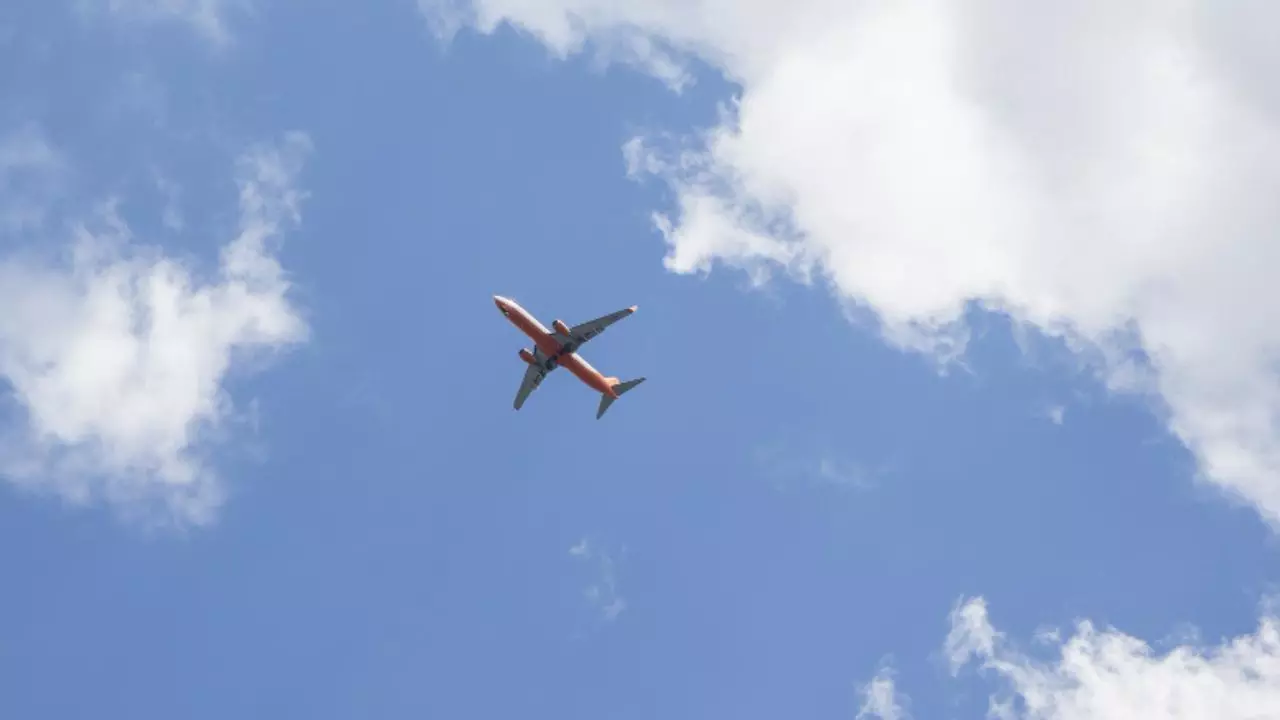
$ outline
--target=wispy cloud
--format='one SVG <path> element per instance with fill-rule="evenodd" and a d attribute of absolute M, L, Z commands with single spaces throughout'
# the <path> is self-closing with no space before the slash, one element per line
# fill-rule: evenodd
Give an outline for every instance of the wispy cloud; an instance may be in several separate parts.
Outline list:
<path fill-rule="evenodd" d="M 1044 412 L 1044 416 L 1056 425 L 1062 425 L 1065 419 L 1066 409 L 1063 405 L 1050 405 Z"/>
<path fill-rule="evenodd" d="M 824 457 L 817 464 L 815 476 L 821 484 L 839 488 L 854 490 L 867 490 L 875 487 L 877 474 L 868 470 L 862 465 L 829 457 Z"/>
<path fill-rule="evenodd" d="M 860 693 L 864 699 L 855 720 L 910 720 L 910 716 L 904 708 L 900 700 L 906 701 L 896 690 L 892 670 L 886 666 L 880 670 L 874 678 L 861 688 Z"/>
<path fill-rule="evenodd" d="M 584 591 L 585 598 L 595 611 L 607 622 L 612 622 L 621 614 L 626 607 L 625 601 L 618 592 L 614 561 L 610 554 L 598 548 L 589 540 L 585 538 L 570 548 L 569 553 L 571 557 L 588 564 L 592 573 L 592 579 Z"/>
<path fill-rule="evenodd" d="M 694 84 L 694 78 L 678 59 L 678 54 L 660 37 L 650 33 L 644 28 L 623 23 L 614 25 L 595 27 L 590 35 L 582 33 L 574 26 L 580 17 L 555 18 L 544 15 L 550 22 L 523 26 L 545 40 L 548 47 L 561 56 L 589 49 L 600 68 L 615 62 L 639 67 L 677 93 Z M 501 22 L 507 19 L 504 15 L 505 8 L 487 2 L 475 3 L 465 0 L 417 0 L 417 6 L 439 41 L 447 45 L 462 28 L 475 26 L 489 33 Z M 555 8 L 548 7 L 549 15 L 555 15 Z"/>
<path fill-rule="evenodd" d="M 830 449 L 822 450 L 811 447 L 804 449 L 781 443 L 772 443 L 755 449 L 752 457 L 773 480 L 774 486 L 782 490 L 800 485 L 839 491 L 865 491 L 874 489 L 882 479 L 893 471 L 889 464 L 871 465 L 851 460 Z"/>
<path fill-rule="evenodd" d="M 9 132 L 0 139 L 0 232 L 11 233 L 39 229 L 45 221 L 48 209 L 67 168 L 67 163 L 61 152 L 55 148 L 41 128 L 33 124 L 27 124 Z"/>
<path fill-rule="evenodd" d="M 232 39 L 227 17 L 232 10 L 249 11 L 254 0 L 76 0 L 77 6 L 83 15 L 105 12 L 115 19 L 122 22 L 151 24 L 162 22 L 177 22 L 187 25 L 218 46 L 226 45 Z"/>
<path fill-rule="evenodd" d="M 452 3 L 453 18 L 488 32 L 505 21 L 527 31 L 562 56 L 622 30 L 647 33 L 674 63 L 692 54 L 718 68 L 743 89 L 716 126 L 674 149 L 646 142 L 628 146 L 639 167 L 672 186 L 675 212 L 654 217 L 669 246 L 666 266 L 679 273 L 704 272 L 721 263 L 757 271 L 775 266 L 828 280 L 840 297 L 876 312 L 886 340 L 900 347 L 951 357 L 966 345 L 964 312 L 974 300 L 1046 333 L 1062 336 L 1113 390 L 1147 394 L 1167 412 L 1168 428 L 1194 453 L 1207 477 L 1280 522 L 1280 382 L 1280 294 L 1274 293 L 1274 268 L 1279 266 L 1280 109 L 1273 92 L 1280 51 L 1265 29 L 1280 25 L 1280 5 L 1264 3 L 1006 0 L 959 3 L 931 0 L 871 3 L 824 0 L 725 3 L 718 0 L 478 0 Z"/>
<path fill-rule="evenodd" d="M 154 176 L 156 187 L 165 196 L 165 203 L 161 215 L 162 226 L 173 232 L 181 232 L 185 226 L 180 203 L 181 189 L 173 180 L 158 172 Z"/>
<path fill-rule="evenodd" d="M 207 457 L 210 442 L 230 416 L 232 403 L 223 388 L 224 377 L 250 353 L 275 351 L 307 339 L 307 326 L 288 298 L 289 284 L 271 246 L 299 217 L 303 194 L 294 184 L 311 144 L 305 134 L 289 133 L 279 143 L 254 146 L 237 161 L 240 213 L 238 234 L 221 250 L 217 277 L 203 283 L 190 268 L 137 241 L 114 201 L 103 202 L 89 218 L 74 223 L 68 263 L 58 263 L 26 254 L 0 260 L 0 378 L 7 381 L 20 427 L 11 427 L 0 450 L 0 464 L 9 479 L 33 490 L 55 492 L 77 503 L 102 497 L 123 512 L 150 520 L 200 524 L 212 521 L 225 492 Z"/>

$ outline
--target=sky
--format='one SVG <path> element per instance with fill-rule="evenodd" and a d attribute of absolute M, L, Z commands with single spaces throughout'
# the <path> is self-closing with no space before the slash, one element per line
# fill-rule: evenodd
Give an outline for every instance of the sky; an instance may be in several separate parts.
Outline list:
<path fill-rule="evenodd" d="M 964 0 L 374 0 L 358 3 L 245 0 L 13 0 L 0 7 L 0 629 L 0 718 L 397 718 L 1043 720 L 1280 718 L 1280 330 L 1274 278 L 1280 263 L 1280 50 L 1271 37 L 1280 9 L 1267 3 Z M 577 323 L 636 304 L 640 309 L 580 350 L 604 375 L 648 379 L 596 420 L 597 394 L 566 372 L 553 372 L 518 413 L 512 407 L 530 343 L 493 307 L 493 294 L 514 298 L 543 322 Z"/>

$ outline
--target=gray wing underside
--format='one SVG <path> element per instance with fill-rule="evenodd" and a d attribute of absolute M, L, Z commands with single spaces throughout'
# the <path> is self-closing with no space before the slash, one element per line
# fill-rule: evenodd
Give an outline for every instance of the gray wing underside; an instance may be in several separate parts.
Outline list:
<path fill-rule="evenodd" d="M 541 365 L 537 365 L 529 364 L 523 378 L 514 402 L 514 409 L 519 410 L 529 396 L 541 383 L 545 377 L 548 371 Z"/>
<path fill-rule="evenodd" d="M 562 345 L 569 344 L 574 348 L 579 347 L 600 334 L 607 328 L 618 321 L 636 312 L 636 307 L 632 306 L 588 321 L 571 327 L 570 336 L 566 337 L 560 333 L 554 333 L 555 337 Z"/>

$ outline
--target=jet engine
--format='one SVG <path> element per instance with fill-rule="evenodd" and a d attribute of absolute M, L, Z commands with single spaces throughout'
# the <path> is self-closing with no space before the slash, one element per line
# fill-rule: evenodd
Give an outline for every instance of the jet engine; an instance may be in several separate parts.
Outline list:
<path fill-rule="evenodd" d="M 521 348 L 518 353 L 520 358 L 531 365 L 537 364 L 533 353 L 529 350 L 525 348 Z"/>
<path fill-rule="evenodd" d="M 560 320 L 557 319 L 553 321 L 553 329 L 557 332 L 567 337 L 571 335 L 570 328 Z"/>

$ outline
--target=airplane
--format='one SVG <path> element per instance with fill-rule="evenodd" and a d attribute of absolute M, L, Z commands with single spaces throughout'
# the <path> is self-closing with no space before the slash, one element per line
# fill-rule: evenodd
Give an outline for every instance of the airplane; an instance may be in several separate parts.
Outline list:
<path fill-rule="evenodd" d="M 503 315 L 534 342 L 534 349 L 520 348 L 518 355 L 528 366 L 514 401 L 514 409 L 519 410 L 529 396 L 541 383 L 547 374 L 560 366 L 567 368 L 588 386 L 602 394 L 596 418 L 600 419 L 615 400 L 644 381 L 644 377 L 621 382 L 617 377 L 605 377 L 576 352 L 579 348 L 614 323 L 634 313 L 638 307 L 634 306 L 570 327 L 557 318 L 552 324 L 553 330 L 549 330 L 527 311 L 511 299 L 494 295 L 493 300 Z"/>

